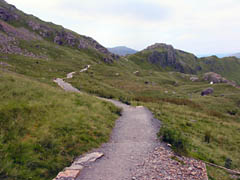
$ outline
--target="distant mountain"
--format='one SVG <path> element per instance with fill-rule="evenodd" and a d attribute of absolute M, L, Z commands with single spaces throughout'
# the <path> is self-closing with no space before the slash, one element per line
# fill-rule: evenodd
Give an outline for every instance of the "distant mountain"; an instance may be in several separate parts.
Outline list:
<path fill-rule="evenodd" d="M 225 52 L 225 54 L 221 53 L 216 53 L 218 54 L 199 54 L 196 56 L 200 58 L 204 57 L 217 56 L 219 58 L 227 57 L 232 56 L 230 54 L 226 54 Z"/>
<path fill-rule="evenodd" d="M 234 56 L 238 58 L 240 58 L 240 53 L 236 53 L 231 55 Z"/>
<path fill-rule="evenodd" d="M 200 58 L 204 57 L 217 56 L 219 58 L 230 57 L 234 56 L 238 58 L 240 58 L 240 53 L 227 53 L 223 54 L 217 53 L 219 54 L 199 54 L 196 56 Z"/>
<path fill-rule="evenodd" d="M 135 50 L 124 46 L 116 46 L 118 47 L 108 48 L 108 49 L 110 52 L 118 55 L 123 56 L 131 54 L 134 54 L 138 52 L 138 51 Z"/>

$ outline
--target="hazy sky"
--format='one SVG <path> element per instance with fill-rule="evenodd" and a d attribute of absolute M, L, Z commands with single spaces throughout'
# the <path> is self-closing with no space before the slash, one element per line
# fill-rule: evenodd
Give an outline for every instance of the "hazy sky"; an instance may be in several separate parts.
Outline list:
<path fill-rule="evenodd" d="M 67 28 L 75 31 L 80 34 L 92 37 L 106 47 L 110 47 L 124 45 L 135 49 L 140 50 L 156 42 L 168 43 L 179 49 L 185 50 L 197 54 L 220 53 L 225 53 L 240 52 L 240 0 L 117 0 L 40 0 L 6 0 L 10 3 L 13 4 L 18 8 L 29 14 L 32 14 L 46 21 L 50 21 L 62 25 Z"/>

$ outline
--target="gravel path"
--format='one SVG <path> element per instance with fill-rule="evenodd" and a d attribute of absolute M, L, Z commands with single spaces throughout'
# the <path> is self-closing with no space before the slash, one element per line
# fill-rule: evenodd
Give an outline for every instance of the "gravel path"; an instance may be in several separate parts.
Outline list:
<path fill-rule="evenodd" d="M 156 135 L 160 127 L 160 121 L 154 118 L 151 112 L 146 108 L 141 106 L 137 107 L 128 106 L 118 101 L 101 98 L 100 99 L 111 102 L 122 109 L 122 116 L 117 120 L 111 136 L 111 139 L 109 143 L 103 144 L 101 148 L 95 150 L 95 152 L 91 154 L 91 153 L 75 161 L 70 169 L 59 173 L 59 175 L 54 179 L 59 180 L 116 180 L 194 180 L 207 180 L 206 165 L 201 162 L 191 158 L 181 157 L 177 157 L 165 143 L 160 143 Z M 62 79 L 58 78 L 53 81 L 66 91 L 80 93 L 80 91 Z M 85 161 L 88 163 L 79 163 L 85 159 L 91 159 L 91 155 L 96 160 L 92 161 Z M 67 74 L 67 79 L 73 77 L 74 72 Z M 87 71 L 90 66 L 85 67 L 81 72 Z"/>
<path fill-rule="evenodd" d="M 109 100 L 117 106 L 123 108 L 122 115 L 117 121 L 114 129 L 109 143 L 105 144 L 100 149 L 96 150 L 104 153 L 104 157 L 91 164 L 87 165 L 82 171 L 77 179 L 80 180 L 117 180 L 132 179 L 132 173 L 137 166 L 137 165 L 142 163 L 144 157 L 147 157 L 148 153 L 155 149 L 159 144 L 156 134 L 159 128 L 159 121 L 153 118 L 152 113 L 147 109 L 143 107 L 132 107 L 113 100 Z"/>
<path fill-rule="evenodd" d="M 73 92 L 82 93 L 76 88 L 75 88 L 70 84 L 64 81 L 63 79 L 58 78 L 53 81 L 58 84 L 61 88 L 68 92 Z"/>

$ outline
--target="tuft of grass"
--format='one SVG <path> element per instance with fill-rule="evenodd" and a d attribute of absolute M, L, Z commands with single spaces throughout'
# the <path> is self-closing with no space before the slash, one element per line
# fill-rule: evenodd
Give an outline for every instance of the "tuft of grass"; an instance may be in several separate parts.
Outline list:
<path fill-rule="evenodd" d="M 159 134 L 158 134 L 164 142 L 166 142 L 172 145 L 173 150 L 177 153 L 182 155 L 186 155 L 188 152 L 189 147 L 190 149 L 190 145 L 188 141 L 180 131 L 176 129 L 172 129 L 168 127 L 163 126 L 160 130 Z"/>
<path fill-rule="evenodd" d="M 209 130 L 205 132 L 204 138 L 204 142 L 210 143 L 212 136 L 211 138 L 212 134 L 211 136 L 211 131 Z"/>

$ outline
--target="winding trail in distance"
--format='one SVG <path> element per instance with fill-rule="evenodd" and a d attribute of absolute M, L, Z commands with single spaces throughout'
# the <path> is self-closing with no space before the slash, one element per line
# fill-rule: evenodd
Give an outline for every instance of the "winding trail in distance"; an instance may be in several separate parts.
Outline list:
<path fill-rule="evenodd" d="M 100 149 L 94 150 L 96 151 L 104 153 L 103 157 L 95 162 L 86 164 L 80 174 L 77 178 L 77 180 L 117 180 L 132 179 L 132 173 L 138 165 L 142 164 L 144 157 L 146 157 L 159 145 L 159 141 L 157 139 L 157 133 L 160 127 L 160 121 L 154 118 L 151 112 L 146 108 L 141 106 L 137 107 L 133 107 L 122 103 L 118 101 L 101 98 L 99 99 L 105 100 L 111 102 L 118 107 L 122 108 L 122 116 L 117 120 L 114 128 L 109 142 L 102 145 Z M 67 91 L 72 92 L 80 92 L 79 90 L 73 87 L 62 79 L 58 78 L 54 80 L 61 88 Z M 67 78 L 72 78 L 72 76 L 75 72 L 67 74 Z M 81 72 L 85 71 L 91 66 L 87 66 L 86 68 L 80 71 Z"/>

